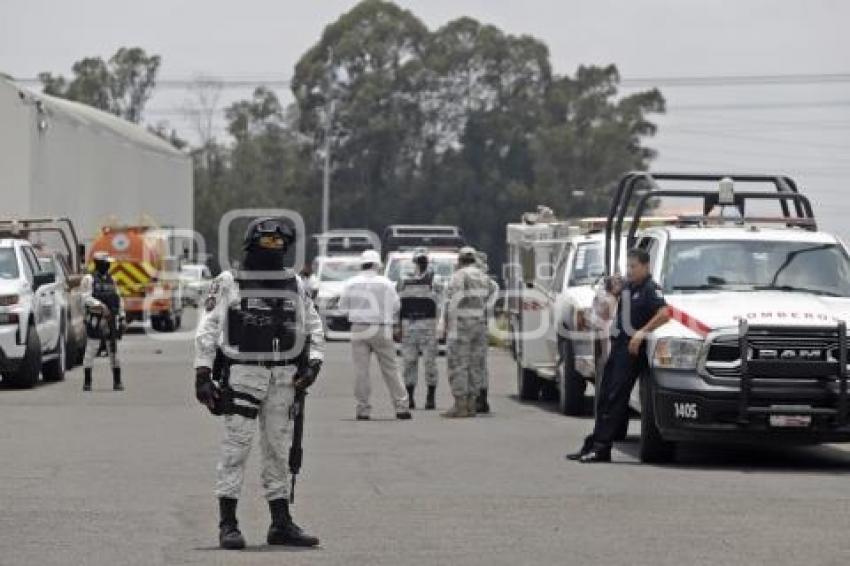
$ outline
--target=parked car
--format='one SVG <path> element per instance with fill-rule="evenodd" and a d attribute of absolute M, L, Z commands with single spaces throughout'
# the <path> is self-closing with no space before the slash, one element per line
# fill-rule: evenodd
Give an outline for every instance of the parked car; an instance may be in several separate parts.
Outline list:
<path fill-rule="evenodd" d="M 76 365 L 81 364 L 84 356 L 87 340 L 85 322 L 85 310 L 84 301 L 80 288 L 81 276 L 73 274 L 64 257 L 60 253 L 38 251 L 38 257 L 42 270 L 54 274 L 56 281 L 56 299 L 62 312 L 66 343 L 66 369 L 71 369 Z"/>
<path fill-rule="evenodd" d="M 180 281 L 182 288 L 182 295 L 184 304 L 197 307 L 202 302 L 204 297 L 208 291 L 211 281 L 211 274 L 209 269 L 206 265 L 200 264 L 185 264 L 181 266 L 180 277 Z"/>
<path fill-rule="evenodd" d="M 317 309 L 325 324 L 325 332 L 327 340 L 347 340 L 350 336 L 350 325 L 346 313 L 341 312 L 338 308 L 339 298 L 346 281 L 361 271 L 360 255 L 345 255 L 339 256 L 319 257 L 315 259 L 313 272 L 316 278 L 317 292 L 315 301 Z"/>
<path fill-rule="evenodd" d="M 63 380 L 67 362 L 67 345 L 65 320 L 61 300 L 56 297 L 62 293 L 57 289 L 56 274 L 43 269 L 30 242 L 22 239 L 2 238 L 0 242 L 0 372 L 3 376 L 3 381 L 14 386 L 27 388 L 35 386 L 41 373 L 46 381 Z"/>

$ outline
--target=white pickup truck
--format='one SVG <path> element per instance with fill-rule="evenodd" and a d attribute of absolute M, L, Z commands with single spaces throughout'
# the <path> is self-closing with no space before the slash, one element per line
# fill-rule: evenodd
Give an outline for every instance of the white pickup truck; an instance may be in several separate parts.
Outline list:
<path fill-rule="evenodd" d="M 632 397 L 633 406 L 641 412 L 640 459 L 651 463 L 673 459 L 678 442 L 820 443 L 850 441 L 847 384 L 847 324 L 850 319 L 850 256 L 844 245 L 833 235 L 818 231 L 810 204 L 791 179 L 779 176 L 734 176 L 734 183 L 750 182 L 776 185 L 776 192 L 753 191 L 739 192 L 731 179 L 715 175 L 652 174 L 633 173 L 621 182 L 611 216 L 617 216 L 607 234 L 613 242 L 620 236 L 624 210 L 634 210 L 636 219 L 653 203 L 668 199 L 698 199 L 701 213 L 672 225 L 629 231 L 626 242 L 646 250 L 651 258 L 651 270 L 666 299 L 671 321 L 654 332 L 647 342 L 649 365 Z M 702 185 L 720 181 L 720 188 L 679 190 L 659 188 L 659 183 L 683 181 Z M 781 205 L 779 216 L 751 216 L 750 209 L 765 204 Z M 644 187 L 634 207 L 631 200 L 639 183 Z"/>
<path fill-rule="evenodd" d="M 58 291 L 54 273 L 43 270 L 30 241 L 3 237 L 0 241 L 0 369 L 4 382 L 17 387 L 31 388 L 39 381 L 39 376 L 42 372 L 45 380 L 56 381 L 63 379 L 66 366 L 66 330 L 63 323 L 66 318 L 61 311 L 61 301 L 57 299 Z"/>

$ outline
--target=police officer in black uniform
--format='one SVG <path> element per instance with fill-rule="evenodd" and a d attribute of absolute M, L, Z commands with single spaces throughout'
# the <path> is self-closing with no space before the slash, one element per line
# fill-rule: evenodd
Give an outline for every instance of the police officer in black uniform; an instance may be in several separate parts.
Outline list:
<path fill-rule="evenodd" d="M 628 425 L 629 398 L 636 380 L 648 365 L 645 336 L 669 320 L 665 301 L 650 273 L 649 256 L 644 249 L 633 249 L 628 252 L 627 280 L 624 284 L 616 279 L 608 280 L 609 292 L 619 296 L 615 328 L 612 334 L 610 352 L 597 393 L 596 415 L 593 433 L 586 438 L 581 450 L 566 457 L 585 463 L 610 462 L 613 441 Z"/>
<path fill-rule="evenodd" d="M 84 360 L 84 391 L 90 391 L 92 386 L 93 361 L 103 344 L 110 358 L 113 376 L 113 389 L 117 391 L 123 390 L 120 364 L 117 351 L 117 345 L 124 316 L 122 302 L 115 282 L 109 273 L 111 261 L 106 252 L 96 252 L 93 256 L 94 271 L 83 278 L 80 286 L 86 310 L 85 321 L 87 337 L 87 342 Z"/>
<path fill-rule="evenodd" d="M 300 277 L 283 265 L 286 250 L 295 240 L 295 232 L 282 219 L 262 218 L 252 221 L 245 234 L 243 270 L 225 271 L 212 282 L 196 335 L 195 379 L 196 398 L 215 414 L 224 413 L 225 431 L 217 473 L 216 494 L 220 503 L 219 542 L 223 549 L 241 549 L 246 545 L 236 519 L 236 509 L 242 486 L 245 468 L 255 432 L 259 429 L 262 458 L 262 481 L 272 520 L 266 539 L 268 544 L 310 547 L 320 543 L 317 538 L 304 532 L 294 521 L 290 513 L 291 493 L 289 451 L 292 443 L 295 399 L 316 381 L 323 359 L 323 329 L 321 320 Z M 229 383 L 223 390 L 214 383 L 212 371 L 219 347 L 228 367 Z"/>

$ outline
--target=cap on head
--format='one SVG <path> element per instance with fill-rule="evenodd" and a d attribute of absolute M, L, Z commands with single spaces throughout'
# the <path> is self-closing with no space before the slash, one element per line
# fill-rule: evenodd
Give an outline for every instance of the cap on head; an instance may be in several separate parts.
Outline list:
<path fill-rule="evenodd" d="M 275 241 L 283 240 L 283 247 L 287 247 L 295 241 L 295 230 L 281 218 L 264 217 L 255 219 L 251 222 L 246 230 L 243 242 L 243 249 L 247 251 L 259 247 L 274 247 Z"/>
<path fill-rule="evenodd" d="M 416 261 L 423 258 L 427 260 L 428 256 L 428 252 L 427 249 L 421 247 L 414 249 L 412 259 Z"/>
<path fill-rule="evenodd" d="M 381 264 L 381 260 L 380 256 L 377 251 L 373 250 L 367 250 L 361 253 L 361 266 L 373 265 L 378 266 Z"/>
<path fill-rule="evenodd" d="M 464 246 L 459 250 L 458 257 L 459 261 L 470 262 L 475 262 L 476 258 L 476 251 L 474 247 L 468 246 Z"/>
<path fill-rule="evenodd" d="M 92 256 L 92 260 L 98 262 L 109 262 L 110 258 L 107 252 L 103 251 L 97 251 Z"/>

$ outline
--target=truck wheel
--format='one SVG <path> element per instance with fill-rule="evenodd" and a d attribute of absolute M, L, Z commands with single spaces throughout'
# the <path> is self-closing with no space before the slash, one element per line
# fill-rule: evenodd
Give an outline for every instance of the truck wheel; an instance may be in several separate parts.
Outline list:
<path fill-rule="evenodd" d="M 586 384 L 585 380 L 575 369 L 575 360 L 572 348 L 571 342 L 564 340 L 560 342 L 559 351 L 563 362 L 558 372 L 559 384 L 559 408 L 562 414 L 570 416 L 579 416 L 583 413 Z"/>
<path fill-rule="evenodd" d="M 9 381 L 13 387 L 24 388 L 32 388 L 37 384 L 41 368 L 41 346 L 39 337 L 35 328 L 34 324 L 30 324 L 28 329 L 25 355 L 20 366 L 17 371 L 9 375 Z"/>
<path fill-rule="evenodd" d="M 532 370 L 524 368 L 519 364 L 517 364 L 517 382 L 519 398 L 524 401 L 535 401 L 539 399 L 541 386 L 540 381 L 536 373 Z"/>
<path fill-rule="evenodd" d="M 641 421 L 641 429 L 639 451 L 640 461 L 646 463 L 668 463 L 675 459 L 675 443 L 664 440 L 657 427 L 654 412 L 654 402 L 651 385 L 648 376 L 644 375 L 640 377 Z"/>
<path fill-rule="evenodd" d="M 42 370 L 45 381 L 54 382 L 63 381 L 67 360 L 67 354 L 65 333 L 63 329 L 60 334 L 55 358 L 43 364 Z"/>
<path fill-rule="evenodd" d="M 542 399 L 545 401 L 559 401 L 559 393 L 558 386 L 556 382 L 545 379 L 540 379 Z"/>
<path fill-rule="evenodd" d="M 518 360 L 517 344 L 518 342 L 515 329 L 512 321 L 509 321 L 508 327 L 508 332 L 510 336 L 510 344 L 509 346 L 511 355 L 514 360 Z"/>
<path fill-rule="evenodd" d="M 66 371 L 73 369 L 76 364 L 78 346 L 77 345 L 77 341 L 73 339 L 69 334 L 65 339 L 66 363 L 65 367 Z"/>
<path fill-rule="evenodd" d="M 160 324 L 162 332 L 173 332 L 176 328 L 176 320 L 175 316 L 173 312 L 169 312 L 169 313 L 162 315 Z"/>

